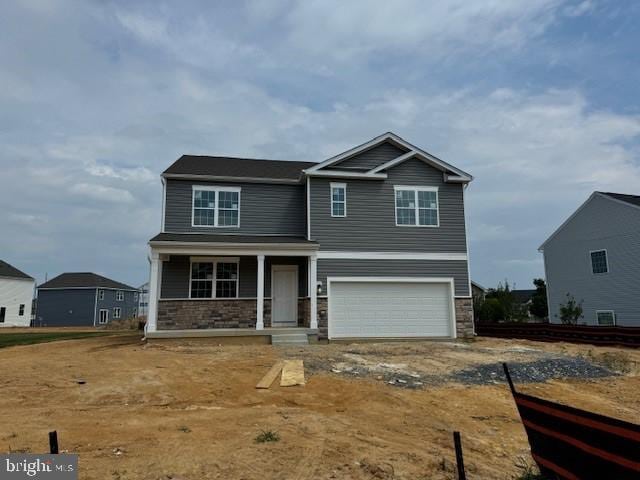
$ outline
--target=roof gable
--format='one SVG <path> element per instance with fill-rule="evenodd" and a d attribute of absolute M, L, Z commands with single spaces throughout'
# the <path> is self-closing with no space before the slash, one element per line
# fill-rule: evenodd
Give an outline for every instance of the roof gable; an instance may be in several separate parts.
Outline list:
<path fill-rule="evenodd" d="M 333 168 L 344 170 L 351 170 L 363 172 L 367 172 L 400 156 L 405 154 L 408 150 L 402 146 L 402 148 L 389 141 L 385 141 L 370 148 L 358 153 L 353 156 L 346 158 L 333 165 Z"/>
<path fill-rule="evenodd" d="M 130 286 L 90 272 L 69 272 L 63 273 L 44 283 L 38 286 L 39 289 L 43 289 L 88 288 L 108 288 L 128 290 L 138 290 Z"/>
<path fill-rule="evenodd" d="M 632 197 L 639 198 L 632 195 L 616 194 L 595 191 L 591 194 L 584 203 L 579 206 L 540 246 L 537 250 L 543 251 L 545 246 L 562 231 L 595 200 L 603 200 L 609 202 L 615 203 L 624 207 L 640 209 L 640 206 L 625 200 L 617 197 Z"/>
<path fill-rule="evenodd" d="M 305 173 L 312 176 L 317 175 L 325 175 L 329 176 L 334 175 L 336 171 L 340 171 L 340 166 L 341 162 L 371 149 L 384 143 L 390 143 L 407 152 L 380 165 L 364 173 L 355 173 L 361 178 L 386 178 L 385 170 L 402 162 L 411 158 L 416 157 L 442 171 L 445 176 L 445 181 L 470 182 L 473 178 L 471 175 L 451 165 L 406 141 L 392 132 L 388 132 L 358 146 L 348 150 L 325 161 L 306 169 Z M 327 168 L 331 166 L 331 171 Z"/>
<path fill-rule="evenodd" d="M 6 262 L 0 259 L 0 277 L 10 278 L 23 279 L 33 280 L 33 277 L 30 276 L 18 269 Z"/>

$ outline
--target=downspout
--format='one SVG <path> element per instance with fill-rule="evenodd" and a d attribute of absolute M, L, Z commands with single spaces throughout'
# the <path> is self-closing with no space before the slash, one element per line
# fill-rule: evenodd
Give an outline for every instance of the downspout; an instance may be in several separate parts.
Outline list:
<path fill-rule="evenodd" d="M 97 309 L 98 291 L 100 289 L 96 288 L 95 292 L 94 309 L 94 319 L 93 326 L 96 327 L 96 317 Z"/>

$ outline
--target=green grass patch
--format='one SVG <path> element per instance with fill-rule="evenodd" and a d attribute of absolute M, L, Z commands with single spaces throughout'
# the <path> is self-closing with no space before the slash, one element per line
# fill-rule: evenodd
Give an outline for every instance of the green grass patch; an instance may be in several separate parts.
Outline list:
<path fill-rule="evenodd" d="M 2 348 L 19 345 L 26 345 L 65 340 L 78 339 L 103 336 L 114 335 L 114 332 L 101 331 L 97 332 L 67 332 L 45 332 L 23 333 L 6 333 L 0 332 L 0 348 Z"/>
<path fill-rule="evenodd" d="M 276 432 L 272 431 L 268 430 L 270 431 L 261 431 L 261 433 L 255 438 L 255 442 L 258 443 L 276 442 L 280 440 L 280 435 Z"/>

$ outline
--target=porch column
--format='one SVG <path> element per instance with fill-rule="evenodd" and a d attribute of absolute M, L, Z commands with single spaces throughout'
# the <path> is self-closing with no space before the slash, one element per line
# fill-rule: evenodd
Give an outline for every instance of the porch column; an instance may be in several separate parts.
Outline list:
<path fill-rule="evenodd" d="M 257 313 L 256 330 L 264 330 L 264 267 L 265 255 L 258 255 L 257 258 L 258 263 L 257 266 Z"/>
<path fill-rule="evenodd" d="M 310 310 L 310 328 L 314 329 L 318 329 L 317 314 L 317 256 L 314 254 L 309 257 L 309 276 Z"/>
<path fill-rule="evenodd" d="M 157 329 L 157 323 L 158 301 L 160 294 L 160 283 L 162 272 L 162 267 L 159 254 L 152 250 L 151 253 L 151 261 L 149 287 L 148 312 L 147 316 L 146 331 L 149 332 L 155 332 Z"/>

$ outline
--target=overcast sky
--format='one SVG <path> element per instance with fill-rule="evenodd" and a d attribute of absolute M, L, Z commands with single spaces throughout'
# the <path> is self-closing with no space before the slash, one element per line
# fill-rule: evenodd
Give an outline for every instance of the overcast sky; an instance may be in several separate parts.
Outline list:
<path fill-rule="evenodd" d="M 472 278 L 489 287 L 506 278 L 527 289 L 533 277 L 544 274 L 538 246 L 594 190 L 640 194 L 640 28 L 640 3 L 635 1 L 574 0 L 320 1 L 136 2 L 24 0 L 0 3 L 0 257 L 41 281 L 65 271 L 92 271 L 138 286 L 148 277 L 147 240 L 160 230 L 161 186 L 158 174 L 183 153 L 320 161 L 388 130 L 476 176 L 467 196 Z"/>

